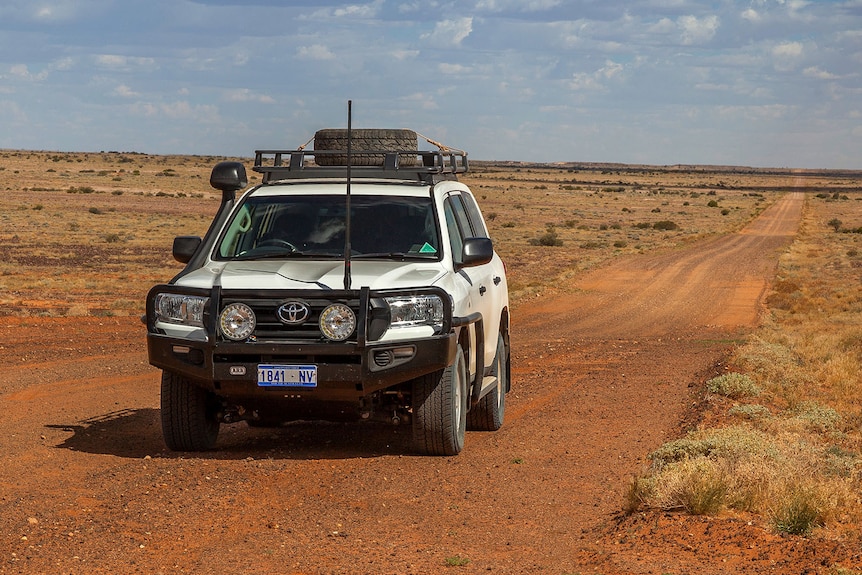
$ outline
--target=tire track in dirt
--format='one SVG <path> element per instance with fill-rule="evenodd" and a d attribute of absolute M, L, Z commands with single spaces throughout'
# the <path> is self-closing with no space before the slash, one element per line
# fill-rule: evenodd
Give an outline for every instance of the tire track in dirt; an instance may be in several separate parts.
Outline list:
<path fill-rule="evenodd" d="M 711 239 L 682 250 L 663 254 L 627 258 L 595 271 L 575 283 L 573 295 L 543 303 L 532 310 L 529 317 L 519 318 L 525 329 L 535 329 L 542 324 L 556 336 L 568 333 L 570 337 L 599 338 L 669 336 L 707 327 L 731 331 L 754 326 L 758 318 L 760 299 L 772 278 L 780 251 L 787 246 L 800 220 L 804 197 L 803 193 L 790 193 L 765 210 L 761 215 L 740 232 Z"/>

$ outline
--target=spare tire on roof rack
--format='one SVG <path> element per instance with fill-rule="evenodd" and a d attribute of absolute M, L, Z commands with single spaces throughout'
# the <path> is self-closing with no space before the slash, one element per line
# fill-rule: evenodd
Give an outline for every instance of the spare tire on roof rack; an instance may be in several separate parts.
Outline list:
<path fill-rule="evenodd" d="M 403 129 L 352 129 L 351 142 L 352 165 L 359 166 L 384 166 L 384 154 L 372 154 L 364 152 L 416 152 L 418 148 L 417 134 L 413 130 Z M 323 129 L 316 131 L 314 139 L 314 151 L 347 151 L 348 133 L 347 129 Z M 340 154 L 317 154 L 314 159 L 319 166 L 347 166 L 347 156 Z M 405 167 L 417 165 L 416 153 L 399 155 L 399 165 Z"/>

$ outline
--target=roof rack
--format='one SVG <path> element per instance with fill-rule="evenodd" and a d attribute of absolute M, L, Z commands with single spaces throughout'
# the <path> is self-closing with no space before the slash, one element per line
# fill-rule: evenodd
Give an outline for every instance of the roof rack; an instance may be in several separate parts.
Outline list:
<path fill-rule="evenodd" d="M 457 174 L 468 172 L 467 152 L 461 151 L 414 151 L 365 150 L 351 153 L 351 176 L 358 178 L 413 180 L 430 184 L 443 180 L 457 180 Z M 300 178 L 344 178 L 347 174 L 347 152 L 343 150 L 298 150 L 256 150 L 253 171 L 263 174 L 263 183 Z"/>

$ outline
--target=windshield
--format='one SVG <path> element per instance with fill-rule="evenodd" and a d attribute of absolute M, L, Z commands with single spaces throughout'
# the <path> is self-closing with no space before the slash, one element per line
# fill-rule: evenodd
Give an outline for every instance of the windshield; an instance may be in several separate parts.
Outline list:
<path fill-rule="evenodd" d="M 254 259 L 290 257 L 343 258 L 345 245 L 346 211 L 346 195 L 291 195 L 248 198 L 235 212 L 217 246 L 215 259 Z M 366 195 L 351 195 L 351 257 L 382 257 L 438 259 L 440 243 L 430 197 L 401 197 Z"/>

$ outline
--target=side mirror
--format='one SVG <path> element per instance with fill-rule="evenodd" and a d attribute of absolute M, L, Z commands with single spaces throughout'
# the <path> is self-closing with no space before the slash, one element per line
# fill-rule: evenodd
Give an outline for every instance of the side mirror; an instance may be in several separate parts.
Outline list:
<path fill-rule="evenodd" d="M 462 251 L 462 267 L 476 266 L 486 264 L 492 260 L 494 253 L 492 241 L 488 238 L 468 238 L 464 240 Z"/>
<path fill-rule="evenodd" d="M 197 236 L 178 236 L 173 240 L 172 254 L 175 260 L 181 263 L 186 264 L 190 261 L 202 243 L 202 239 Z"/>
<path fill-rule="evenodd" d="M 210 180 L 211 186 L 224 192 L 235 192 L 244 188 L 248 185 L 248 181 L 245 168 L 241 162 L 225 161 L 217 164 L 212 170 Z"/>

